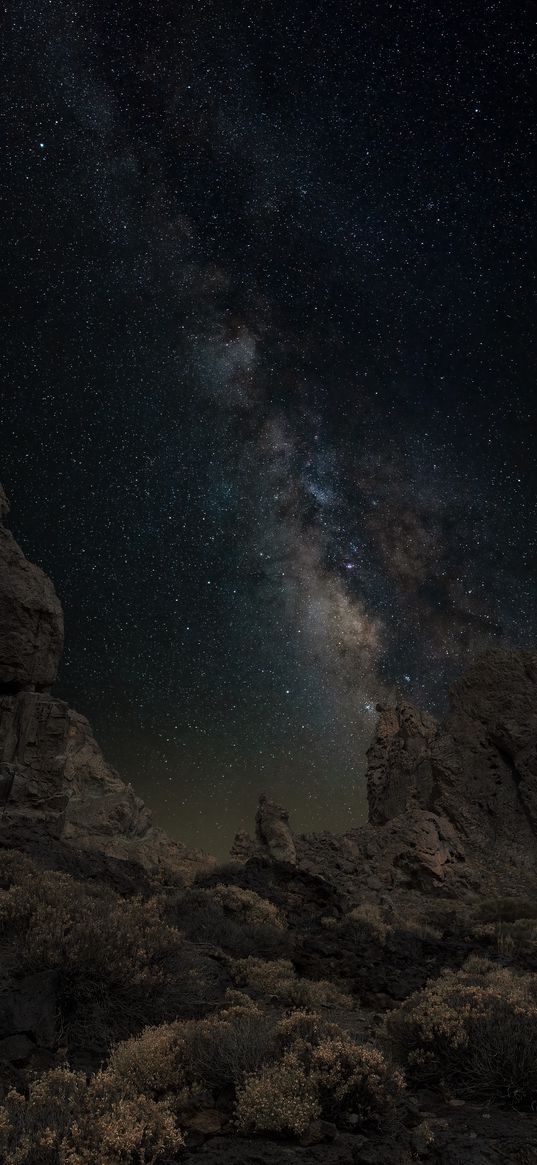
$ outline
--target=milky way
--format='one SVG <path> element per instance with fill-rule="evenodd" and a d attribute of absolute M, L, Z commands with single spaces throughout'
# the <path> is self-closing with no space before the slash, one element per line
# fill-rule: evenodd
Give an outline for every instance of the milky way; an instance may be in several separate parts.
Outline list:
<path fill-rule="evenodd" d="M 116 10 L 91 0 L 80 11 L 60 0 L 46 8 L 19 0 L 13 6 L 4 68 L 9 156 L 7 170 L 6 387 L 2 405 L 2 477 L 13 502 L 13 529 L 29 554 L 52 575 L 66 610 L 68 642 L 59 691 L 90 718 L 107 753 L 175 835 L 225 856 L 235 829 L 249 826 L 260 791 L 285 800 L 299 828 L 342 828 L 363 819 L 365 753 L 375 721 L 375 704 L 403 693 L 434 712 L 445 707 L 447 688 L 470 654 L 492 642 L 535 643 L 534 293 L 535 19 L 531 6 L 467 4 L 445 13 L 417 0 L 401 9 L 364 3 L 227 5 L 221 2 L 150 6 L 129 1 Z"/>

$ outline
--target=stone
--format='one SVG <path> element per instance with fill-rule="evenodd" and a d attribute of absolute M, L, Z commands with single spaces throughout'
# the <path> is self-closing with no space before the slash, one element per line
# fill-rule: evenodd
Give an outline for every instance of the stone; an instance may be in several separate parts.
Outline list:
<path fill-rule="evenodd" d="M 4 523 L 8 509 L 4 491 L 0 492 L 0 843 L 31 851 L 37 844 L 47 844 L 51 850 L 61 845 L 135 866 L 160 878 L 191 882 L 197 874 L 215 866 L 215 859 L 175 842 L 153 824 L 150 810 L 106 761 L 85 717 L 70 709 L 67 704 L 49 693 L 56 676 L 63 644 L 63 612 L 52 583 L 39 568 L 29 563 Z"/>
<path fill-rule="evenodd" d="M 291 831 L 288 824 L 289 816 L 286 810 L 264 796 L 261 796 L 256 816 L 256 837 L 259 843 L 267 848 L 270 856 L 273 860 L 288 863 L 292 865 L 296 864 L 296 851 Z"/>
<path fill-rule="evenodd" d="M 24 1034 L 17 1034 L 0 1040 L 0 1063 L 11 1063 L 15 1064 L 24 1063 L 31 1055 L 35 1050 L 35 1044 Z"/>
<path fill-rule="evenodd" d="M 3 488 L 0 494 L 0 690 L 16 692 L 25 689 L 47 690 L 56 679 L 63 646 L 63 615 L 61 606 L 52 583 L 40 568 L 30 563 L 4 523 L 10 509 Z"/>
<path fill-rule="evenodd" d="M 230 853 L 231 860 L 238 862 L 245 862 L 255 857 L 267 856 L 275 862 L 285 863 L 289 865 L 296 865 L 297 855 L 292 833 L 288 823 L 289 815 L 285 809 L 262 794 L 259 799 L 255 822 L 255 840 L 251 839 L 246 832 L 242 831 L 236 834 Z"/>
<path fill-rule="evenodd" d="M 287 862 L 332 885 L 352 905 L 384 895 L 441 894 L 460 899 L 477 894 L 531 894 L 537 892 L 537 651 L 494 648 L 476 657 L 450 692 L 450 712 L 440 721 L 405 701 L 379 708 L 379 722 L 368 756 L 367 784 L 370 821 L 339 836 L 327 833 L 294 835 L 285 810 L 264 798 L 260 799 L 254 841 L 242 833 L 236 842 L 237 859 L 247 863 L 256 855 Z"/>
<path fill-rule="evenodd" d="M 36 1044 L 50 1047 L 54 1044 L 57 1028 L 57 973 L 53 971 L 42 971 L 26 976 L 10 985 L 0 992 L 0 1036 L 5 1038 L 22 1032 L 31 1034 Z"/>

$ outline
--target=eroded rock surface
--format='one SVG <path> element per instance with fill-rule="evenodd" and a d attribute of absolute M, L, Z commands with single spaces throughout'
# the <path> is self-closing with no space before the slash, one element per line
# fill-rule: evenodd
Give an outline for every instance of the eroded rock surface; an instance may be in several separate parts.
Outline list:
<path fill-rule="evenodd" d="M 57 843 L 115 860 L 127 861 L 149 871 L 179 875 L 190 882 L 197 872 L 210 868 L 214 861 L 205 855 L 174 842 L 162 831 L 153 826 L 151 812 L 105 760 L 86 719 L 48 691 L 56 678 L 63 644 L 63 617 L 60 602 L 48 577 L 28 561 L 4 523 L 9 508 L 3 489 L 0 493 L 0 844 L 35 850 L 36 846 Z"/>
<path fill-rule="evenodd" d="M 4 522 L 9 511 L 9 506 L 4 490 L 0 485 L 0 691 L 16 691 L 22 688 L 49 689 L 56 679 L 63 646 L 63 615 L 61 606 L 52 583 L 40 568 L 29 563 Z"/>
<path fill-rule="evenodd" d="M 441 723 L 409 703 L 380 707 L 376 735 L 369 751 L 367 776 L 369 823 L 341 835 L 326 833 L 293 836 L 282 810 L 278 810 L 286 832 L 286 844 L 294 843 L 296 865 L 329 881 L 353 901 L 395 890 L 439 893 L 460 896 L 487 888 L 490 893 L 527 893 L 537 888 L 537 652 L 497 648 L 478 656 L 450 692 L 451 711 Z M 280 860 L 258 827 L 266 812 L 266 804 L 260 804 L 254 842 L 241 833 L 231 852 L 237 862 L 262 854 Z"/>

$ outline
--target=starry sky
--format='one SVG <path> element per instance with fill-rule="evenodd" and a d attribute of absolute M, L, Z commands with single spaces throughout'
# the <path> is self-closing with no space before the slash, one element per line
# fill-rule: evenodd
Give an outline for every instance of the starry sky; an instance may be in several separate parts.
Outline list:
<path fill-rule="evenodd" d="M 523 645 L 537 642 L 535 532 L 536 6 L 531 0 L 448 4 L 315 0 L 104 2 L 13 0 L 5 42 L 3 114 L 8 144 L 2 168 L 4 367 L 0 422 L 0 475 L 12 500 L 12 528 L 29 556 L 52 575 L 65 608 L 67 647 L 57 691 L 90 718 L 106 754 L 173 836 L 225 858 L 236 829 L 250 827 L 261 791 L 284 801 L 298 829 L 344 829 L 365 819 L 364 768 L 378 701 L 402 693 L 433 712 L 445 708 L 447 687 L 473 652 L 496 641 Z"/>

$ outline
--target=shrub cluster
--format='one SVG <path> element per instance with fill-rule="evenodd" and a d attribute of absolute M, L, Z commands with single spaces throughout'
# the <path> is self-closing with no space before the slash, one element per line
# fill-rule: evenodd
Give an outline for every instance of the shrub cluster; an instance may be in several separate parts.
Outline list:
<path fill-rule="evenodd" d="M 237 1126 L 242 1131 L 274 1131 L 302 1134 L 315 1117 L 323 1116 L 337 1123 L 352 1114 L 358 1118 L 359 1128 L 366 1128 L 384 1121 L 393 1114 L 404 1085 L 403 1077 L 385 1058 L 381 1051 L 372 1047 L 359 1045 L 334 1025 L 327 1025 L 324 1031 L 321 1017 L 309 1017 L 303 1013 L 279 1024 L 278 1036 L 287 1048 L 280 1059 L 248 1077 L 238 1092 L 236 1110 Z"/>
<path fill-rule="evenodd" d="M 63 1069 L 53 1069 L 30 1086 L 27 1097 L 11 1089 L 0 1108 L 0 1155 L 4 1165 L 91 1165 L 103 1165 L 153 1165 L 164 1157 L 181 1149 L 184 1143 L 167 1102 L 154 1100 L 144 1094 L 126 1095 L 110 1072 L 97 1073 L 88 1084 L 85 1074 Z"/>
<path fill-rule="evenodd" d="M 339 1006 L 349 1008 L 353 1007 L 352 997 L 344 994 L 328 980 L 309 980 L 298 978 L 290 960 L 283 959 L 268 961 L 250 956 L 244 959 L 234 960 L 231 971 L 236 986 L 271 998 L 287 1005 L 300 1008 L 305 1007 L 316 1008 L 320 1006 Z"/>
<path fill-rule="evenodd" d="M 157 899 L 122 898 L 100 887 L 84 886 L 69 875 L 55 871 L 42 871 L 30 859 L 6 850 L 0 854 L 0 936 L 5 966 L 19 974 L 48 970 L 58 971 L 60 1022 L 70 1048 L 86 1047 L 103 1057 L 110 1046 L 150 1022 L 156 1022 L 184 1013 L 185 1004 L 193 1007 L 204 986 L 193 957 L 185 952 L 182 934 L 164 922 Z"/>
<path fill-rule="evenodd" d="M 195 942 L 209 942 L 234 955 L 246 955 L 254 949 L 260 956 L 273 957 L 288 952 L 290 939 L 284 918 L 275 906 L 252 891 L 231 885 L 219 884 L 210 888 L 196 888 L 188 890 L 167 907 L 171 920 L 186 935 Z"/>
<path fill-rule="evenodd" d="M 460 971 L 447 971 L 411 997 L 386 1022 L 396 1052 L 415 1081 L 432 1085 L 442 1084 L 461 1096 L 523 1108 L 532 1108 L 537 1094 L 537 984 L 534 975 L 517 975 L 505 967 L 474 957 Z"/>

